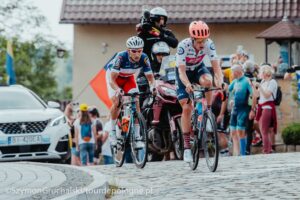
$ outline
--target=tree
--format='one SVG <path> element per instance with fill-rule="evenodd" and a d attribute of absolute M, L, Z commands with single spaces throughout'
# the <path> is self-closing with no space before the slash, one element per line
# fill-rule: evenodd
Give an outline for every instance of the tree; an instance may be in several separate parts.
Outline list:
<path fill-rule="evenodd" d="M 6 74 L 4 65 L 5 61 L 6 43 L 8 39 L 13 40 L 14 62 L 14 67 L 16 74 L 17 84 L 21 84 L 29 88 L 46 100 L 63 98 L 70 97 L 70 95 L 67 96 L 63 93 L 67 91 L 69 92 L 65 94 L 70 94 L 69 90 L 67 88 L 62 90 L 62 94 L 58 94 L 58 88 L 54 73 L 56 60 L 56 49 L 59 47 L 64 49 L 64 44 L 50 34 L 50 29 L 47 24 L 47 20 L 38 9 L 28 0 L 1 0 L 0 9 L 0 84 L 6 83 Z M 67 51 L 67 59 L 69 54 Z"/>
<path fill-rule="evenodd" d="M 0 36 L 3 36 L 7 38 L 13 38 L 15 37 L 22 41 L 28 40 L 35 37 L 35 36 L 40 34 L 47 35 L 46 33 L 49 32 L 49 27 L 46 19 L 38 9 L 38 8 L 33 5 L 29 0 L 1 0 L 0 9 Z"/>
<path fill-rule="evenodd" d="M 57 84 L 55 80 L 54 71 L 54 67 L 56 56 L 56 47 L 52 44 L 47 41 L 40 38 L 36 38 L 33 42 L 20 42 L 16 39 L 13 40 L 14 46 L 13 45 L 14 53 L 14 66 L 16 74 L 17 79 L 17 83 L 29 88 L 35 92 L 45 100 L 57 99 Z M 5 65 L 4 64 L 5 58 L 2 52 L 0 62 L 1 66 Z M 5 38 L 1 37 L 0 42 L 1 46 L 5 46 L 6 42 Z M 5 77 L 5 72 L 1 67 L 0 76 Z"/>

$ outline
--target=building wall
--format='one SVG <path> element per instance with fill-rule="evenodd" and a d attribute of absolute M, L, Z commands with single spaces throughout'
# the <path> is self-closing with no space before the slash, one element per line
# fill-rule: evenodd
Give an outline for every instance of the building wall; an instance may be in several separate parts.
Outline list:
<path fill-rule="evenodd" d="M 88 84 L 89 82 L 97 73 L 114 53 L 125 49 L 125 42 L 128 37 L 135 34 L 135 29 L 134 25 L 74 25 L 74 59 L 73 82 L 73 96 L 80 102 L 85 102 L 90 105 L 94 105 L 98 107 L 101 113 L 105 115 L 107 114 L 107 110 L 102 102 L 101 102 Z M 267 23 L 265 24 L 210 24 L 211 33 L 211 37 L 214 41 L 219 55 L 226 55 L 234 53 L 238 45 L 242 45 L 249 53 L 254 54 L 256 63 L 260 63 L 264 61 L 264 40 L 255 38 L 257 34 L 274 24 Z M 178 25 L 170 25 L 169 27 L 174 33 L 179 40 L 181 40 L 188 37 L 188 24 L 182 24 Z M 279 47 L 274 43 L 269 48 L 269 62 L 275 62 L 278 56 Z M 103 52 L 102 42 L 108 44 L 106 52 Z"/>

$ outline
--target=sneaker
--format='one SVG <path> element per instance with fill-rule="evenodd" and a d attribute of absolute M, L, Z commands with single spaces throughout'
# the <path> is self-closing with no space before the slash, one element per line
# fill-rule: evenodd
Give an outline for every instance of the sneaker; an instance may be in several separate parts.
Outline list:
<path fill-rule="evenodd" d="M 142 142 L 142 140 L 141 136 L 139 136 L 135 138 L 135 149 L 141 149 L 145 147 L 144 142 Z"/>
<path fill-rule="evenodd" d="M 255 147 L 260 146 L 262 145 L 262 139 L 259 137 L 255 137 L 252 141 L 252 146 L 257 146 Z"/>
<path fill-rule="evenodd" d="M 189 163 L 193 161 L 191 149 L 185 149 L 184 152 L 184 161 Z"/>
<path fill-rule="evenodd" d="M 229 156 L 229 151 L 227 147 L 226 149 L 224 149 L 220 150 L 220 155 L 221 157 L 225 157 Z"/>

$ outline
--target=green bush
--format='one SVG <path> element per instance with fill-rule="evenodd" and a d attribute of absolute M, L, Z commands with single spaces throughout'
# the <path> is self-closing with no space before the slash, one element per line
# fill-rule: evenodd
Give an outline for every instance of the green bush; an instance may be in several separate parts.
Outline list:
<path fill-rule="evenodd" d="M 282 136 L 283 140 L 286 145 L 300 145 L 300 123 L 292 123 L 283 129 Z"/>

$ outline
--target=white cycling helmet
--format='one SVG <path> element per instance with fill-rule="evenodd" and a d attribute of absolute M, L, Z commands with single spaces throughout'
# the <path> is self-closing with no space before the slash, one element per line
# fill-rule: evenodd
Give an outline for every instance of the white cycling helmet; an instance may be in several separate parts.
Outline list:
<path fill-rule="evenodd" d="M 133 36 L 129 38 L 128 39 L 126 43 L 127 48 L 132 49 L 136 49 L 143 48 L 144 46 L 144 42 L 141 38 L 136 36 Z"/>
<path fill-rule="evenodd" d="M 152 49 L 152 53 L 155 55 L 161 53 L 161 54 L 165 54 L 169 55 L 170 53 L 170 49 L 167 43 L 162 41 L 158 42 L 157 42 L 153 45 Z"/>

